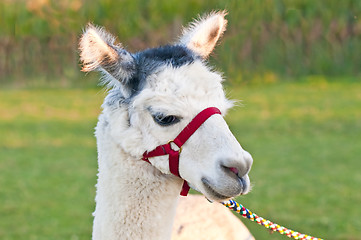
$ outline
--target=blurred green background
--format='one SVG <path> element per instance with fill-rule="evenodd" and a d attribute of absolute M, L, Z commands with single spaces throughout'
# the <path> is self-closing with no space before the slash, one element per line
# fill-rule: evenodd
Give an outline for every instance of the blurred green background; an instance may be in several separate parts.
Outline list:
<path fill-rule="evenodd" d="M 73 0 L 54 1 L 48 0 L 1 0 L 0 5 L 0 73 L 1 84 L 29 85 L 43 82 L 58 83 L 67 86 L 76 84 L 83 75 L 79 73 L 77 51 L 77 39 L 81 33 L 81 29 L 89 22 L 104 26 L 111 32 L 132 52 L 176 40 L 183 26 L 199 14 L 216 9 L 228 9 L 229 26 L 221 45 L 217 48 L 214 60 L 219 68 L 226 72 L 230 81 L 236 84 L 253 81 L 263 81 L 270 82 L 298 78 L 311 75 L 321 75 L 333 78 L 351 78 L 360 76 L 361 48 L 361 23 L 359 14 L 361 10 L 361 1 L 347 0 L 308 1 L 304 0 L 256 0 L 252 1 L 236 0 L 187 0 L 183 1 L 169 0 L 165 1 L 123 0 L 118 1 L 104 0 L 99 1 Z"/>
<path fill-rule="evenodd" d="M 175 41 L 182 28 L 197 15 L 216 9 L 228 9 L 228 29 L 209 61 L 225 74 L 227 96 L 243 101 L 229 113 L 226 119 L 238 140 L 254 156 L 254 164 L 250 175 L 254 186 L 251 194 L 237 198 L 241 203 L 260 215 L 292 229 L 329 239 L 360 239 L 361 227 L 360 215 L 361 185 L 361 85 L 360 77 L 361 49 L 361 1 L 353 0 L 255 0 L 251 1 L 241 0 L 217 1 L 213 0 L 153 1 L 129 0 L 64 0 L 60 1 L 42 0 L 0 0 L 0 239 L 91 239 L 91 233 L 97 168 L 96 147 L 93 131 L 105 92 L 96 86 L 98 74 L 84 74 L 80 72 L 76 42 L 87 22 L 107 27 L 129 51 L 136 51 Z M 287 239 L 284 235 L 273 234 L 248 220 L 243 220 L 257 239 Z"/>

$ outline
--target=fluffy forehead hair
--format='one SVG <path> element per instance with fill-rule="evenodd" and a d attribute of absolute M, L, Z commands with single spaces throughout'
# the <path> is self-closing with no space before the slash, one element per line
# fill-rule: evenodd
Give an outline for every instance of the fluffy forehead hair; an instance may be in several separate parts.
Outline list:
<path fill-rule="evenodd" d="M 83 64 L 83 71 L 87 72 L 96 70 L 100 71 L 104 74 L 103 81 L 111 91 L 111 95 L 129 101 L 139 92 L 145 87 L 148 75 L 167 68 L 180 68 L 181 66 L 193 64 L 196 61 L 206 59 L 213 50 L 218 40 L 223 34 L 226 28 L 227 22 L 225 18 L 226 12 L 222 11 L 214 12 L 192 23 L 184 30 L 182 35 L 177 44 L 150 49 L 135 53 L 131 53 L 124 49 L 122 45 L 116 43 L 115 37 L 108 33 L 102 28 L 89 24 L 85 30 L 79 42 L 80 58 Z"/>
<path fill-rule="evenodd" d="M 140 52 L 136 53 L 134 56 L 137 68 L 137 72 L 135 76 L 138 80 L 138 92 L 144 85 L 144 83 L 149 75 L 156 72 L 165 67 L 173 68 L 177 68 L 185 65 L 193 63 L 197 59 L 199 59 L 199 57 L 186 47 L 179 45 L 168 45 L 157 48 L 150 49 Z"/>
<path fill-rule="evenodd" d="M 129 82 L 131 89 L 131 95 L 127 98 L 122 94 L 117 87 L 109 90 L 109 94 L 106 100 L 107 105 L 113 105 L 118 102 L 122 103 L 126 103 L 130 102 L 133 97 L 142 90 L 146 83 L 148 76 L 161 70 L 165 68 L 178 68 L 185 65 L 191 64 L 198 59 L 201 60 L 200 56 L 196 55 L 196 54 L 186 47 L 181 45 L 167 45 L 156 48 L 149 49 L 139 52 L 138 52 L 133 55 L 135 62 L 136 66 L 136 70 Z"/>

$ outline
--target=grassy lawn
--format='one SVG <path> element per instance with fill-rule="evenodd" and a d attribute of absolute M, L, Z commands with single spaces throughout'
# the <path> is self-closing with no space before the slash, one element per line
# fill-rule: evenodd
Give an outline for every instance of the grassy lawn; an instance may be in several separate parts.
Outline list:
<path fill-rule="evenodd" d="M 239 202 L 263 217 L 295 230 L 328 239 L 360 239 L 361 223 L 360 219 L 361 181 L 361 83 L 320 83 L 316 84 L 294 83 L 283 83 L 263 86 L 250 86 L 227 90 L 231 98 L 244 100 L 227 115 L 228 123 L 243 147 L 253 155 L 254 161 L 251 177 L 254 187 L 250 194 L 238 198 Z M 93 131 L 104 95 L 99 89 L 74 90 L 0 90 L 0 239 L 90 239 L 96 180 L 96 147 Z M 276 233 L 271 235 L 266 229 L 248 220 L 243 220 L 257 239 L 288 239 Z"/>
<path fill-rule="evenodd" d="M 93 132 L 103 95 L 94 90 L 14 90 L 14 91 L 0 91 L 0 154 L 1 158 L 0 163 L 0 239 L 90 239 L 92 219 L 91 214 L 94 208 L 94 200 L 96 177 L 96 148 Z"/>

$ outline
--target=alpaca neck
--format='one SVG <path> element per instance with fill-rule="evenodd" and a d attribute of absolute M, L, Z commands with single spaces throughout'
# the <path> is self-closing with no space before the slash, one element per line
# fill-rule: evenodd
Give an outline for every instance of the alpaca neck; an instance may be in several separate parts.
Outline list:
<path fill-rule="evenodd" d="M 118 146 L 108 139 L 101 142 L 98 135 L 99 172 L 98 177 L 96 203 L 96 209 L 94 213 L 93 240 L 106 239 L 170 239 L 173 222 L 178 198 L 182 183 L 182 180 L 170 175 L 164 175 L 148 163 L 134 158 L 128 155 Z"/>

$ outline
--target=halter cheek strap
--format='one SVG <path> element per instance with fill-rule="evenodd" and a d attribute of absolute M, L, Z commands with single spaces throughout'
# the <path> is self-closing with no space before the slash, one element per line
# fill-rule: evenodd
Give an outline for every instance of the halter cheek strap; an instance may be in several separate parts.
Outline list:
<path fill-rule="evenodd" d="M 176 176 L 181 178 L 179 171 L 179 157 L 182 150 L 182 146 L 205 121 L 210 117 L 215 114 L 221 114 L 220 110 L 215 107 L 210 107 L 205 109 L 196 115 L 192 120 L 179 134 L 173 141 L 170 141 L 166 144 L 160 145 L 153 150 L 149 152 L 145 152 L 142 159 L 150 164 L 149 158 L 161 156 L 165 155 L 169 155 L 169 168 L 171 173 Z M 190 187 L 185 179 L 184 181 L 180 195 L 187 196 Z M 174 149 L 175 145 L 178 149 Z"/>

